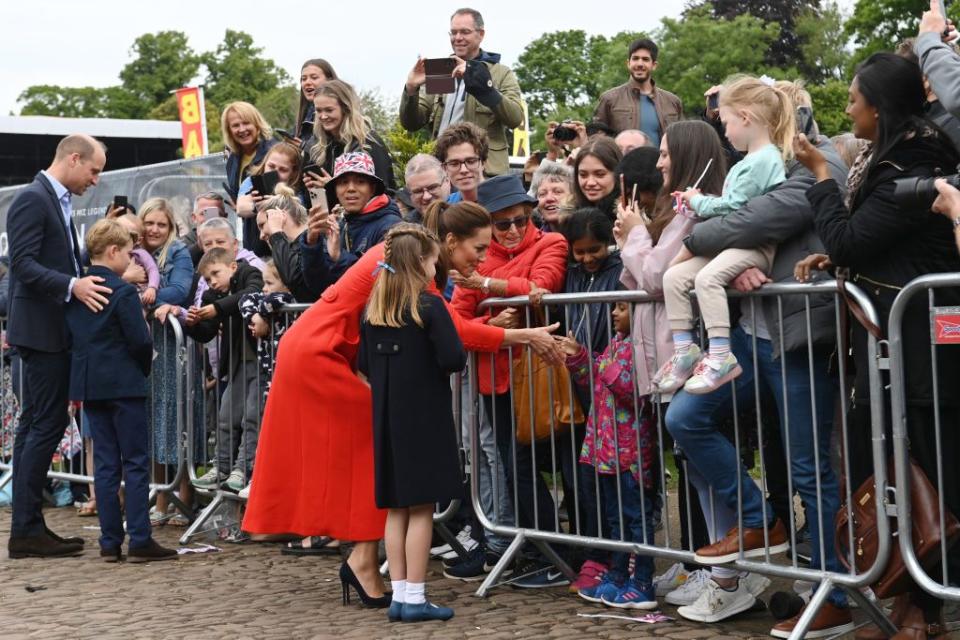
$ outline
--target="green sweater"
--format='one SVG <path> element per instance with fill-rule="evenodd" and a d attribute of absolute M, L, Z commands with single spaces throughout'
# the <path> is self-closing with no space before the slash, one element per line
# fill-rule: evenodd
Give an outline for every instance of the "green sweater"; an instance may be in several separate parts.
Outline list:
<path fill-rule="evenodd" d="M 774 144 L 769 144 L 754 152 L 750 153 L 730 170 L 725 179 L 722 196 L 695 195 L 691 201 L 691 208 L 702 218 L 707 218 L 724 215 L 737 210 L 753 198 L 764 194 L 771 190 L 786 179 L 784 163 L 779 149 Z"/>

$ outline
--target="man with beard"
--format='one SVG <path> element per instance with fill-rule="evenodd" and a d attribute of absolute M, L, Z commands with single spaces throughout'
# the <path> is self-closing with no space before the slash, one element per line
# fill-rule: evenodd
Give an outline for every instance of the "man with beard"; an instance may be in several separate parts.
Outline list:
<path fill-rule="evenodd" d="M 629 47 L 626 65 L 631 78 L 624 84 L 605 92 L 601 97 L 594 114 L 594 121 L 604 124 L 618 132 L 632 129 L 640 131 L 646 135 L 652 146 L 659 146 L 662 134 L 670 124 L 682 118 L 682 102 L 677 96 L 656 86 L 652 76 L 657 67 L 658 47 L 652 40 L 642 38 L 634 41 Z"/>

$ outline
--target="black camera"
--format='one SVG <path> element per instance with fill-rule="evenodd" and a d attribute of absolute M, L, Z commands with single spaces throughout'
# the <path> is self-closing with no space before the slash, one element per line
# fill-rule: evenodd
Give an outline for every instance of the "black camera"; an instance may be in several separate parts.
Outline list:
<path fill-rule="evenodd" d="M 569 142 L 574 141 L 577 137 L 577 132 L 575 128 L 568 126 L 563 126 L 570 123 L 570 120 L 566 120 L 556 127 L 553 132 L 554 139 L 558 142 Z"/>
<path fill-rule="evenodd" d="M 960 190 L 960 174 L 951 175 L 928 177 L 922 178 L 918 177 L 902 178 L 895 180 L 895 187 L 894 198 L 899 206 L 909 209 L 929 210 L 939 194 L 935 186 L 935 180 L 942 178 L 950 185 Z"/>

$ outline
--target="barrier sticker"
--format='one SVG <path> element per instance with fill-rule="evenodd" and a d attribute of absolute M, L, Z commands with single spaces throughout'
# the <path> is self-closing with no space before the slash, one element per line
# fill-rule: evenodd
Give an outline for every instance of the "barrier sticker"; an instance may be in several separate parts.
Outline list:
<path fill-rule="evenodd" d="M 960 344 L 960 307 L 934 307 L 932 310 L 932 326 L 935 344 Z"/>

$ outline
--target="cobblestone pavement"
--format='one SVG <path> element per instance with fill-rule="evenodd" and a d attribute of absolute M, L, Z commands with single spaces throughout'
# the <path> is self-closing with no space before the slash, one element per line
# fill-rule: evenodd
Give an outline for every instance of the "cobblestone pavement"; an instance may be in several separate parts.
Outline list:
<path fill-rule="evenodd" d="M 681 621 L 649 625 L 620 620 L 577 617 L 579 613 L 611 613 L 568 594 L 565 589 L 529 590 L 500 587 L 484 600 L 473 596 L 474 586 L 442 578 L 439 564 L 433 564 L 427 592 L 434 601 L 455 607 L 456 617 L 447 623 L 387 624 L 385 612 L 341 605 L 337 557 L 296 558 L 280 555 L 278 544 L 224 544 L 222 553 L 189 555 L 177 562 L 131 565 L 102 563 L 97 555 L 96 532 L 83 527 L 97 525 L 96 519 L 77 518 L 71 508 L 46 511 L 49 526 L 62 535 L 82 535 L 88 543 L 83 557 L 54 560 L 33 559 L 12 561 L 0 550 L 0 639 L 9 640 L 32 638 L 95 638 L 104 640 L 146 638 L 258 639 L 315 638 L 598 638 L 609 639 L 658 638 L 682 640 L 728 640 L 766 637 L 773 618 L 765 610 L 744 613 L 723 624 L 699 625 Z M 156 530 L 157 540 L 172 546 L 183 530 L 168 526 Z M 0 541 L 9 536 L 10 510 L 0 510 Z M 675 616 L 673 608 L 665 605 L 664 613 Z"/>

